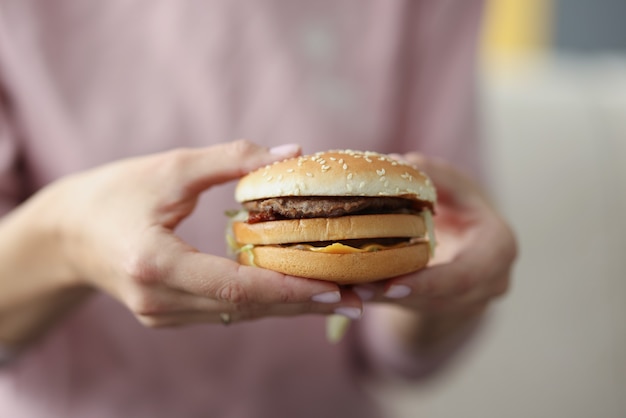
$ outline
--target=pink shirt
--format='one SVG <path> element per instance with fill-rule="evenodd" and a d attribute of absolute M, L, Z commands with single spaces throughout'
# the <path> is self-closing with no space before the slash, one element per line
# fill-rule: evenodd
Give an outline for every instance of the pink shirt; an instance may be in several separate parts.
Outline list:
<path fill-rule="evenodd" d="M 318 1 L 238 0 L 185 1 L 95 0 L 0 0 L 0 214 L 8 212 L 22 199 L 58 177 L 116 159 L 183 146 L 200 146 L 245 137 L 269 146 L 298 141 L 307 153 L 337 147 L 392 152 L 415 150 L 444 157 L 475 173 L 478 165 L 473 122 L 474 57 L 482 0 L 322 0 Z M 259 321 L 226 327 L 209 325 L 170 330 L 144 329 L 123 306 L 105 295 L 95 296 L 74 312 L 39 343 L 0 371 L 0 416 L 15 417 L 373 417 L 382 415 L 358 384 L 371 370 L 390 370 L 408 375 L 418 375 L 433 364 L 404 356 L 386 342 L 382 329 L 373 345 L 362 342 L 358 327 L 341 345 L 329 345 L 324 339 L 324 319 L 319 317 Z M 204 251 L 225 254 L 223 210 L 235 206 L 232 185 L 209 191 L 179 234 Z"/>

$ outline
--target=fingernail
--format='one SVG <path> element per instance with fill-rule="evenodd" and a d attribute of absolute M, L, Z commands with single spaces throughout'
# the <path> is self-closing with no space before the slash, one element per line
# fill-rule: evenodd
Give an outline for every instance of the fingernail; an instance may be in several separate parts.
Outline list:
<path fill-rule="evenodd" d="M 408 162 L 404 156 L 404 155 L 396 153 L 393 153 L 389 154 L 390 157 L 398 161 L 403 163 L 407 163 Z"/>
<path fill-rule="evenodd" d="M 274 155 L 281 156 L 290 156 L 294 155 L 298 153 L 301 147 L 297 144 L 285 144 L 280 146 L 272 147 L 269 151 L 270 153 Z"/>
<path fill-rule="evenodd" d="M 332 291 L 330 292 L 326 292 L 314 295 L 311 299 L 315 302 L 326 303 L 336 303 L 340 301 L 341 299 L 341 295 L 339 291 Z"/>
<path fill-rule="evenodd" d="M 407 296 L 412 292 L 411 288 L 405 285 L 392 285 L 385 293 L 386 298 L 397 299 L 403 298 Z"/>
<path fill-rule="evenodd" d="M 371 300 L 374 296 L 374 291 L 371 289 L 361 286 L 355 286 L 354 285 L 353 290 L 359 297 L 362 301 L 367 301 Z"/>
<path fill-rule="evenodd" d="M 344 316 L 354 320 L 360 319 L 362 313 L 361 309 L 353 307 L 339 307 L 334 310 L 336 314 Z"/>

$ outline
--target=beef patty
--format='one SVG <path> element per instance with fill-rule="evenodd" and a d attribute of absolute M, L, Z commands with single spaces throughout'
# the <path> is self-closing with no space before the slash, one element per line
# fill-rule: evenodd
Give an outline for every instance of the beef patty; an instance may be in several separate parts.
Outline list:
<path fill-rule="evenodd" d="M 395 197 L 361 197 L 357 196 L 339 197 L 314 197 L 309 196 L 305 197 L 281 197 L 256 200 L 243 203 L 244 208 L 249 211 L 248 223 L 253 223 L 274 220 L 331 217 L 338 217 L 348 215 L 354 215 L 380 213 L 413 213 L 419 211 L 419 208 L 415 208 L 412 200 Z"/>

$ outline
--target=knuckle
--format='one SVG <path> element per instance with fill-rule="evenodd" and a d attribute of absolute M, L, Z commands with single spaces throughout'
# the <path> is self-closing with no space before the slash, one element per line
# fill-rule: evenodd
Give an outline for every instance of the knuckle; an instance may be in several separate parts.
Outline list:
<path fill-rule="evenodd" d="M 294 292 L 291 288 L 284 286 L 286 287 L 280 287 L 276 295 L 276 303 L 289 303 L 295 301 L 296 299 Z"/>
<path fill-rule="evenodd" d="M 192 162 L 194 155 L 194 150 L 189 148 L 176 148 L 156 155 L 152 162 L 152 166 L 148 168 L 151 176 L 159 181 L 159 187 L 169 190 L 176 190 L 178 186 L 185 183 L 185 178 L 184 174 Z"/>
<path fill-rule="evenodd" d="M 156 155 L 152 162 L 153 166 L 151 168 L 152 172 L 162 174 L 165 178 L 169 178 L 172 176 L 176 176 L 188 163 L 190 152 L 190 150 L 186 148 L 176 148 Z"/>
<path fill-rule="evenodd" d="M 245 139 L 234 140 L 230 145 L 231 151 L 235 156 L 245 156 L 250 154 L 256 149 L 256 145 L 250 141 Z"/>
<path fill-rule="evenodd" d="M 249 302 L 249 298 L 247 290 L 241 283 L 230 281 L 225 284 L 218 290 L 217 295 L 218 300 L 230 303 L 241 308 L 241 306 L 246 304 Z"/>
<path fill-rule="evenodd" d="M 137 255 L 128 259 L 124 266 L 125 273 L 130 278 L 132 282 L 142 285 L 152 285 L 158 283 L 160 278 L 159 270 L 153 258 L 145 255 Z"/>
<path fill-rule="evenodd" d="M 156 285 L 162 282 L 165 276 L 166 270 L 162 261 L 157 256 L 157 255 L 144 250 L 135 251 L 134 255 L 129 256 L 123 264 L 123 269 L 127 277 L 134 283 L 141 286 L 149 286 Z"/>

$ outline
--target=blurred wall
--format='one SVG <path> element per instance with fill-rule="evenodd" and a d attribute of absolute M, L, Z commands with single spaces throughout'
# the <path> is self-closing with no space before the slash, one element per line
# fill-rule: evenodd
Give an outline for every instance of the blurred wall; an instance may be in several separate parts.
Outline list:
<path fill-rule="evenodd" d="M 483 54 L 486 64 L 491 67 L 516 61 L 529 55 L 538 55 L 545 51 L 550 42 L 553 4 L 551 0 L 490 0 L 487 4 L 483 35 Z"/>
<path fill-rule="evenodd" d="M 503 63 L 507 64 L 518 62 L 530 56 L 536 57 L 553 53 L 626 53 L 626 0 L 492 0 L 488 2 L 483 43 L 483 54 L 488 67 L 496 67 Z"/>
<path fill-rule="evenodd" d="M 554 7 L 554 21 L 552 38 L 555 50 L 571 52 L 626 52 L 626 0 L 556 0 Z"/>

